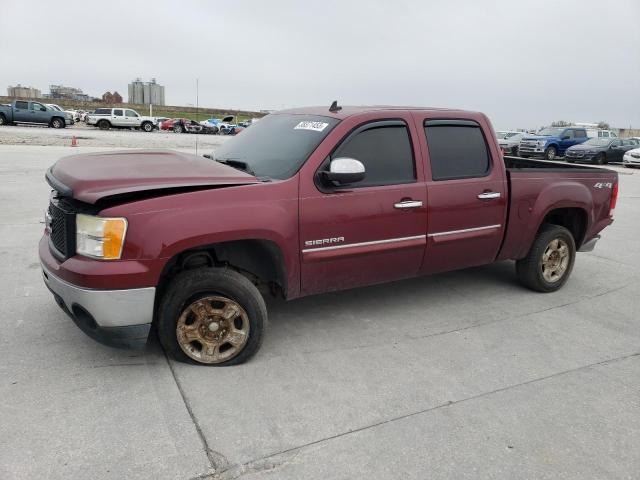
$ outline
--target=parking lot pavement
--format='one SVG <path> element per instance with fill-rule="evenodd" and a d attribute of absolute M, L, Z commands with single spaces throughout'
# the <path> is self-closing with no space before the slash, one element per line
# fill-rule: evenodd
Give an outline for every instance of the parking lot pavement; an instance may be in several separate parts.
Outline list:
<path fill-rule="evenodd" d="M 104 131 L 83 123 L 79 123 L 63 129 L 55 129 L 37 125 L 7 126 L 0 127 L 0 145 L 59 146 L 70 146 L 74 136 L 79 146 L 88 147 L 133 148 L 184 148 L 195 152 L 197 143 L 199 153 L 208 153 L 231 137 L 220 135 L 210 135 L 180 134 L 164 131 L 145 132 L 126 129 L 115 129 Z"/>
<path fill-rule="evenodd" d="M 0 146 L 0 285 L 6 293 L 0 311 L 0 341 L 4 358 L 0 368 L 0 478 L 249 478 L 253 479 L 452 478 L 636 478 L 640 467 L 640 237 L 640 171 L 622 170 L 616 219 L 592 253 L 579 254 L 570 282 L 559 292 L 545 296 L 518 287 L 511 262 L 378 286 L 310 297 L 291 302 L 269 302 L 271 326 L 261 352 L 248 364 L 227 368 L 207 368 L 168 362 L 154 340 L 144 352 L 112 350 L 87 339 L 60 311 L 41 282 L 36 249 L 49 190 L 43 179 L 45 168 L 70 148 Z"/>

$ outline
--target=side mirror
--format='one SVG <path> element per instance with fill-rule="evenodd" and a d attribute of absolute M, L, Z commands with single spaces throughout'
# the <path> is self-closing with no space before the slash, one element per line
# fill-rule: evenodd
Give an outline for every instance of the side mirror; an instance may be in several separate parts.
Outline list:
<path fill-rule="evenodd" d="M 322 171 L 321 174 L 323 179 L 329 183 L 333 182 L 335 184 L 343 185 L 362 181 L 365 177 L 365 168 L 361 161 L 351 158 L 345 157 L 342 157 L 331 160 L 330 164 L 329 171 Z"/>

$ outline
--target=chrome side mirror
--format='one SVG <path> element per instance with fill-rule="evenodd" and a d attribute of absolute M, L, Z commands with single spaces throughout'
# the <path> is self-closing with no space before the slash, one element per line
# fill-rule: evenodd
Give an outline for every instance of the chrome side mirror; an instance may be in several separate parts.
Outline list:
<path fill-rule="evenodd" d="M 329 171 L 325 171 L 321 172 L 323 178 L 326 182 L 342 185 L 354 183 L 364 180 L 366 174 L 364 165 L 358 160 L 346 157 L 340 157 L 334 159 L 330 162 Z"/>

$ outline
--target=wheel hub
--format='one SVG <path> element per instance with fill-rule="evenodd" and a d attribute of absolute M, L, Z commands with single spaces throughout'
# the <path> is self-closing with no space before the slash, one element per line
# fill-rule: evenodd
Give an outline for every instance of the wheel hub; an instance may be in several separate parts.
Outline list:
<path fill-rule="evenodd" d="M 543 277 L 547 282 L 552 283 L 558 282 L 566 273 L 569 263 L 570 257 L 568 244 L 563 240 L 557 237 L 548 244 L 543 254 L 541 261 L 541 268 Z"/>
<path fill-rule="evenodd" d="M 249 337 L 249 320 L 245 311 L 236 301 L 220 296 L 208 296 L 197 300 L 185 307 L 177 322 L 176 329 L 176 337 L 183 352 L 191 358 L 202 363 L 220 363 L 230 359 L 242 351 Z"/>

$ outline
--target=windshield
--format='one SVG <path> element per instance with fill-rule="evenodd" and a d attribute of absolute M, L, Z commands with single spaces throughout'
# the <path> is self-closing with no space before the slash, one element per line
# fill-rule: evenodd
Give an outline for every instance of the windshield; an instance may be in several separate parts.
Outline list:
<path fill-rule="evenodd" d="M 609 139 L 591 138 L 585 142 L 584 143 L 585 145 L 600 146 L 606 146 L 612 141 Z"/>
<path fill-rule="evenodd" d="M 51 110 L 58 111 L 62 111 L 60 107 L 54 104 L 50 104 L 52 105 L 48 105 Z"/>
<path fill-rule="evenodd" d="M 507 132 L 504 138 L 507 139 L 518 135 L 522 135 L 518 132 Z"/>
<path fill-rule="evenodd" d="M 275 179 L 285 179 L 294 175 L 309 156 L 339 121 L 335 118 L 313 115 L 281 114 L 269 114 L 247 130 L 227 141 L 213 152 L 213 159 L 223 162 L 228 161 L 233 166 L 232 161 L 244 163 L 256 177 L 267 177 Z"/>
<path fill-rule="evenodd" d="M 538 135 L 543 136 L 559 136 L 562 132 L 564 130 L 563 128 L 553 127 L 548 127 L 543 129 L 538 132 Z"/>

